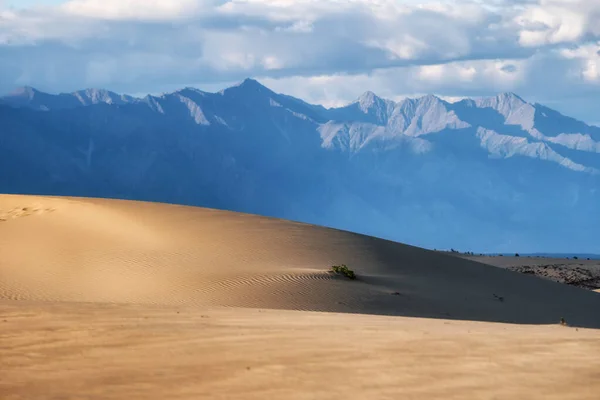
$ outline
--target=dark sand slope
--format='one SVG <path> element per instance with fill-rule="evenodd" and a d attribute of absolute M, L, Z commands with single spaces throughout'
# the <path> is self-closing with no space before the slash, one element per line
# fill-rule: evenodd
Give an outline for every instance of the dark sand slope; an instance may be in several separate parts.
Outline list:
<path fill-rule="evenodd" d="M 600 328 L 600 296 L 592 292 L 422 249 L 355 234 L 280 220 L 213 210 L 158 204 L 110 200 L 13 196 L 1 196 L 0 202 L 0 299 L 58 302 L 129 303 L 180 306 L 226 306 L 294 310 L 304 310 L 536 324 L 557 324 L 562 317 L 572 326 Z M 357 282 L 333 276 L 327 272 L 330 265 L 345 263 L 359 275 Z"/>

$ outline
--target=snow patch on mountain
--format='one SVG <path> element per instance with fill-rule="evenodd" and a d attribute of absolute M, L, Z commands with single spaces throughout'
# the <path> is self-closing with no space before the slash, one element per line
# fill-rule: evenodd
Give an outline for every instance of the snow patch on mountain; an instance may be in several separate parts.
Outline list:
<path fill-rule="evenodd" d="M 165 114 L 165 112 L 162 106 L 159 101 L 155 97 L 148 95 L 143 100 L 152 110 L 156 112 L 161 114 Z"/>
<path fill-rule="evenodd" d="M 275 107 L 279 107 L 279 108 L 283 107 L 280 103 L 271 98 L 270 97 L 269 102 L 270 106 Z"/>
<path fill-rule="evenodd" d="M 354 152 L 360 149 L 365 143 L 368 138 L 373 135 L 379 130 L 384 130 L 384 127 L 369 124 L 359 123 L 350 124 L 344 123 L 338 123 L 331 121 L 321 125 L 317 129 L 321 137 L 323 148 L 337 148 L 344 151 Z"/>
<path fill-rule="evenodd" d="M 583 134 L 579 133 L 573 134 L 568 134 L 562 133 L 554 137 L 546 137 L 545 139 L 550 142 L 562 145 L 571 149 L 583 151 L 600 153 L 600 142 L 593 140 L 589 134 Z"/>
<path fill-rule="evenodd" d="M 228 128 L 230 128 L 226 121 L 221 117 L 217 115 L 214 115 L 213 118 L 220 124 Z"/>
<path fill-rule="evenodd" d="M 552 143 L 560 145 L 570 149 L 588 152 L 600 153 L 600 142 L 593 139 L 589 134 L 575 133 L 561 133 L 555 136 L 547 136 L 535 128 L 528 131 L 532 136 L 538 140 Z"/>
<path fill-rule="evenodd" d="M 448 109 L 445 102 L 433 95 L 429 95 L 418 99 L 407 99 L 400 103 L 398 112 L 394 112 L 389 125 L 390 130 L 399 131 L 406 135 L 415 137 L 429 134 L 439 132 L 446 129 L 456 129 L 469 128 L 469 124 L 459 119 L 455 112 Z"/>
<path fill-rule="evenodd" d="M 199 105 L 187 97 L 181 95 L 177 95 L 177 98 L 188 108 L 189 114 L 194 120 L 196 124 L 201 125 L 206 125 L 204 126 L 210 125 L 210 122 L 208 121 Z"/>
<path fill-rule="evenodd" d="M 314 123 L 315 123 L 315 121 L 305 115 L 292 110 L 288 108 L 286 108 L 286 112 L 287 111 L 293 115 L 295 117 L 306 121 L 310 121 Z"/>
<path fill-rule="evenodd" d="M 500 134 L 490 130 L 482 128 L 478 128 L 477 135 L 481 142 L 481 146 L 487 150 L 491 155 L 503 158 L 509 158 L 518 155 L 554 162 L 562 166 L 575 171 L 592 173 L 596 174 L 600 172 L 596 169 L 579 164 L 561 155 L 548 146 L 548 144 L 539 142 L 531 142 L 526 138 Z"/>
<path fill-rule="evenodd" d="M 431 150 L 432 146 L 431 142 L 420 138 L 404 135 L 400 132 L 395 132 L 387 127 L 368 123 L 338 123 L 332 121 L 320 125 L 317 129 L 320 134 L 323 148 L 331 149 L 335 148 L 353 153 L 355 153 L 366 148 L 369 144 L 377 144 L 379 149 L 392 150 L 400 145 L 407 144 L 410 150 L 416 154 L 422 154 Z"/>
<path fill-rule="evenodd" d="M 385 148 L 392 148 L 399 143 L 410 143 L 410 148 L 416 153 L 423 153 L 431 150 L 432 146 L 430 142 L 425 140 L 417 141 L 408 139 L 415 139 L 420 136 L 439 132 L 448 129 L 459 129 L 471 127 L 468 123 L 460 120 L 454 111 L 448 109 L 445 102 L 435 96 L 426 96 L 416 99 L 407 99 L 397 103 L 379 98 L 371 92 L 367 92 L 361 96 L 357 102 L 343 108 L 333 110 L 334 115 L 344 115 L 348 119 L 352 115 L 347 113 L 351 105 L 356 105 L 362 113 L 372 115 L 377 122 L 365 122 L 360 120 L 344 122 L 332 120 L 320 125 L 318 129 L 325 148 L 338 148 L 345 151 L 355 152 L 364 149 L 370 142 L 377 142 Z M 390 142 L 388 147 L 384 142 Z M 345 114 L 340 114 L 341 109 Z"/>
<path fill-rule="evenodd" d="M 534 120 L 535 110 L 534 106 L 530 104 L 514 93 L 503 93 L 494 97 L 482 98 L 474 100 L 475 105 L 479 108 L 491 108 L 501 114 L 505 119 L 505 123 L 509 125 L 517 125 L 522 127 L 526 130 L 532 129 L 534 126 Z"/>

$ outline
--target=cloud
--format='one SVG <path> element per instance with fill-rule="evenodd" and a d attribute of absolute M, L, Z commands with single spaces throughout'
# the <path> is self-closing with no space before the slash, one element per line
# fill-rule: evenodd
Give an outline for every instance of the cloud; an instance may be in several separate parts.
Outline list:
<path fill-rule="evenodd" d="M 274 79 L 265 77 L 261 80 L 274 90 L 289 92 L 316 103 L 327 103 L 329 99 L 331 105 L 338 105 L 356 98 L 365 91 L 372 90 L 380 96 L 396 100 L 432 93 L 452 99 L 467 96 L 480 96 L 500 92 L 510 91 L 526 84 L 525 80 L 531 75 L 531 66 L 524 60 L 475 60 L 431 65 L 377 69 L 363 74 L 342 74 L 311 77 L 298 77 Z"/>
<path fill-rule="evenodd" d="M 363 0 L 71 0 L 56 6 L 32 7 L 15 10 L 0 7 L 0 93 L 25 84 L 51 91 L 66 91 L 95 86 L 131 93 L 158 92 L 186 85 L 205 87 L 223 86 L 249 76 L 258 77 L 278 90 L 330 105 L 346 102 L 368 89 L 391 98 L 430 92 L 456 97 L 510 90 L 531 98 L 549 101 L 559 98 L 599 99 L 600 63 L 597 52 L 600 44 L 600 2 L 596 0 L 426 0 L 419 1 Z"/>
<path fill-rule="evenodd" d="M 86 17 L 113 20 L 169 20 L 179 18 L 188 18 L 204 10 L 210 10 L 210 7 L 220 3 L 214 1 L 180 0 L 71 0 L 60 6 L 61 10 L 68 14 L 80 17 Z"/>
<path fill-rule="evenodd" d="M 568 48 L 560 50 L 562 57 L 568 60 L 575 60 L 575 65 L 571 72 L 571 76 L 576 79 L 579 77 L 587 83 L 593 83 L 600 84 L 600 42 L 593 44 L 588 44 L 573 48 Z"/>
<path fill-rule="evenodd" d="M 600 35 L 600 3 L 595 0 L 541 0 L 536 4 L 530 4 L 514 19 L 519 27 L 519 42 L 525 46 L 538 46 L 546 44 L 567 43 L 579 41 L 585 38 Z"/>

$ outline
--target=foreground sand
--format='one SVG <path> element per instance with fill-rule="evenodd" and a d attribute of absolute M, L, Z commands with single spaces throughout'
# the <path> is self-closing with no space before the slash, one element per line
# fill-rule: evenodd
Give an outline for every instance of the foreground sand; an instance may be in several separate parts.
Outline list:
<path fill-rule="evenodd" d="M 72 399 L 321 398 L 402 398 L 595 399 L 600 391 L 600 330 L 584 328 L 600 328 L 600 296 L 595 293 L 430 251 L 340 231 L 253 216 L 178 206 L 109 200 L 0 196 L 0 399 Z M 329 265 L 346 263 L 359 274 L 357 282 L 328 274 Z M 562 316 L 570 326 L 557 325 Z"/>
<path fill-rule="evenodd" d="M 0 398 L 4 400 L 23 399 L 381 399 L 574 399 L 597 399 L 600 392 L 600 336 L 597 331 L 557 326 L 516 325 L 346 314 L 240 309 L 212 310 L 150 306 L 83 304 L 37 304 L 5 302 L 2 307 Z"/>

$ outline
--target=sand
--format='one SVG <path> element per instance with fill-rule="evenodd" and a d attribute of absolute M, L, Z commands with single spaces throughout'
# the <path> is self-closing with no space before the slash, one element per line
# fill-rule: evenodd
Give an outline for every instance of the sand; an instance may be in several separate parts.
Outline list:
<path fill-rule="evenodd" d="M 355 234 L 280 220 L 206 209 L 128 201 L 0 195 L 0 399 L 42 399 L 71 398 L 106 399 L 287 398 L 396 398 L 595 399 L 600 391 L 600 296 L 595 293 L 431 251 Z M 358 274 L 355 282 L 328 272 L 330 265 L 345 263 Z M 565 318 L 569 326 L 559 326 L 560 318 Z"/>

